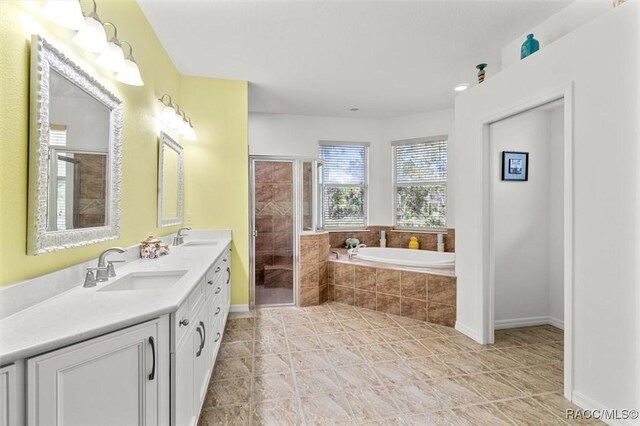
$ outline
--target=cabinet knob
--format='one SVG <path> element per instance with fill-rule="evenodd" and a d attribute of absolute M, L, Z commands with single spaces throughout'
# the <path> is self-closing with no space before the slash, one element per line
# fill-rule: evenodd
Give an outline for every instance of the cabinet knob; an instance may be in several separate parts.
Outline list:
<path fill-rule="evenodd" d="M 216 266 L 215 273 L 216 273 L 220 271 L 221 269 L 221 268 L 219 265 L 217 268 Z"/>
<path fill-rule="evenodd" d="M 220 340 L 221 334 L 219 331 L 217 334 L 216 340 L 215 338 L 214 343 L 216 343 Z"/>
<path fill-rule="evenodd" d="M 183 319 L 179 322 L 179 326 L 188 326 L 189 324 L 189 319 L 185 318 Z"/>
<path fill-rule="evenodd" d="M 217 307 L 217 309 L 214 315 L 218 315 L 220 313 L 221 309 L 221 307 Z"/>
<path fill-rule="evenodd" d="M 210 280 L 206 282 L 210 285 L 213 285 L 214 281 L 212 280 Z"/>
<path fill-rule="evenodd" d="M 221 287 L 218 287 L 215 292 L 215 294 L 219 294 L 221 291 L 222 290 Z"/>

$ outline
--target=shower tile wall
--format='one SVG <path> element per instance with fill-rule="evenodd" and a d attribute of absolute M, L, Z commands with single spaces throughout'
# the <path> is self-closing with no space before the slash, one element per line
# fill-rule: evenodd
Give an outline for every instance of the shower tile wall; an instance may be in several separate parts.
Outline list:
<path fill-rule="evenodd" d="M 300 271 L 299 306 L 313 306 L 321 304 L 328 300 L 328 282 L 329 276 L 328 265 L 328 261 L 330 250 L 328 233 L 322 233 L 318 234 L 304 234 L 300 235 Z"/>
<path fill-rule="evenodd" d="M 293 289 L 293 209 L 293 168 L 292 163 L 263 161 L 255 161 L 255 223 L 257 234 L 255 244 L 255 261 L 256 285 L 268 288 L 282 288 Z M 260 304 L 259 299 L 255 302 Z"/>

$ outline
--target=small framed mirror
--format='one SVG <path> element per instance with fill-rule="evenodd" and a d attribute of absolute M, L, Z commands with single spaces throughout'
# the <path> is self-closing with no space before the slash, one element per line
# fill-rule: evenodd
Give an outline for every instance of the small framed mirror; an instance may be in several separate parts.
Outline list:
<path fill-rule="evenodd" d="M 183 150 L 182 146 L 167 134 L 161 131 L 159 143 L 158 182 L 158 227 L 164 227 L 178 225 L 182 224 L 183 220 Z"/>
<path fill-rule="evenodd" d="M 38 35 L 32 37 L 29 164 L 28 254 L 37 254 L 86 245 L 118 238 L 120 229 L 121 194 L 122 102 L 92 77 Z"/>

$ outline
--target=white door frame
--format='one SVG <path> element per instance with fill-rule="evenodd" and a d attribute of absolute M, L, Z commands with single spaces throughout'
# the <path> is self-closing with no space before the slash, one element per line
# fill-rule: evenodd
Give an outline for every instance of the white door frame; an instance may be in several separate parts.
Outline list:
<path fill-rule="evenodd" d="M 484 266 L 482 311 L 483 331 L 482 341 L 486 343 L 494 343 L 494 290 L 495 263 L 494 246 L 493 198 L 492 189 L 493 170 L 491 154 L 490 125 L 494 123 L 557 100 L 564 101 L 564 212 L 564 233 L 563 237 L 564 251 L 564 396 L 571 401 L 573 388 L 574 341 L 573 336 L 574 311 L 573 300 L 574 278 L 574 199 L 573 164 L 574 160 L 573 121 L 574 110 L 573 91 L 573 83 L 524 103 L 510 107 L 487 117 L 483 122 L 483 206 L 482 210 L 483 220 L 483 262 Z"/>

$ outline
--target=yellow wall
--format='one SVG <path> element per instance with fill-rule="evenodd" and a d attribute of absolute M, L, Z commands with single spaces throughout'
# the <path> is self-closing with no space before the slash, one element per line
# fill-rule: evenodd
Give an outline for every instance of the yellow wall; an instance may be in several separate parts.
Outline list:
<path fill-rule="evenodd" d="M 228 220 L 230 213 L 219 208 L 226 203 L 245 210 L 233 212 L 238 216 L 247 217 L 246 196 L 248 189 L 246 182 L 247 158 L 247 82 L 181 77 L 134 0 L 98 1 L 98 12 L 102 20 L 113 22 L 118 28 L 118 37 L 131 43 L 145 83 L 142 88 L 117 83 L 112 73 L 105 72 L 95 65 L 95 55 L 85 53 L 70 41 L 74 33 L 51 24 L 38 13 L 43 1 L 0 0 L 0 285 L 23 280 L 94 258 L 105 248 L 115 245 L 129 246 L 137 243 L 150 233 L 162 236 L 176 231 L 177 227 L 157 229 L 157 160 L 159 125 L 157 120 L 162 108 L 156 98 L 167 92 L 183 106 L 191 117 L 201 142 L 185 143 L 186 164 L 186 211 L 192 214 L 194 228 L 233 227 L 235 242 L 234 303 L 248 303 L 247 288 L 248 238 L 247 224 Z M 119 240 L 35 256 L 26 256 L 30 37 L 37 32 L 95 77 L 124 102 L 123 155 L 123 182 L 121 236 Z M 223 163 L 243 171 L 245 178 L 228 182 L 228 191 L 212 200 L 189 204 L 189 199 L 198 199 L 199 184 L 213 185 L 226 180 L 228 169 L 212 166 L 221 162 L 219 155 L 231 155 Z M 207 169 L 206 181 L 197 174 L 190 174 L 189 170 Z M 211 95 L 199 99 L 203 90 Z M 189 105 L 182 105 L 182 99 L 190 99 Z M 230 202 L 222 197 L 232 195 Z M 194 91 L 192 97 L 185 91 Z"/>
<path fill-rule="evenodd" d="M 209 229 L 233 229 L 233 275 L 232 304 L 248 304 L 249 297 L 248 290 L 249 252 L 248 195 L 247 82 L 190 77 L 183 77 L 181 81 L 182 103 L 191 116 L 194 123 L 207 123 L 207 126 L 197 126 L 198 140 L 185 146 L 186 169 L 185 174 L 185 213 L 192 216 L 193 225 L 198 228 Z"/>

